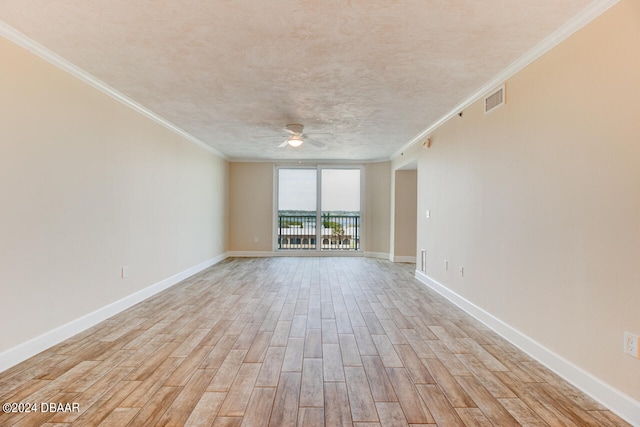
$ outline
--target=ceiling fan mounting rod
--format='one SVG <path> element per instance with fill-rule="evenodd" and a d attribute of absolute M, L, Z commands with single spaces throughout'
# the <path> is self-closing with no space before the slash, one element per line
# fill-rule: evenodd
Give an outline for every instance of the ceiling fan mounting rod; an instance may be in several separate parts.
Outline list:
<path fill-rule="evenodd" d="M 302 134 L 304 126 L 300 124 L 289 124 L 286 126 L 286 130 L 290 133 L 295 135 L 299 135 Z"/>

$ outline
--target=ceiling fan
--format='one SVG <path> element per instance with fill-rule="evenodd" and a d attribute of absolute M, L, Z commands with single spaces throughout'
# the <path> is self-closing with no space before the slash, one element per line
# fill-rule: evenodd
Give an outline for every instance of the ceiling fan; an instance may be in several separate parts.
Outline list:
<path fill-rule="evenodd" d="M 317 147 L 323 147 L 326 145 L 324 143 L 313 139 L 308 136 L 313 135 L 330 135 L 328 134 L 303 134 L 303 125 L 299 124 L 290 124 L 285 127 L 285 131 L 291 135 L 277 147 L 282 148 L 288 146 L 296 148 L 303 144 L 304 142 L 308 142 Z"/>

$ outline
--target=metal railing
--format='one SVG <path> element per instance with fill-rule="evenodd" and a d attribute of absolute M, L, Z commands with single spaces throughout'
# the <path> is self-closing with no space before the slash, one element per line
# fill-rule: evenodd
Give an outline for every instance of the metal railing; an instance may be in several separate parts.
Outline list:
<path fill-rule="evenodd" d="M 338 215 L 328 215 L 322 216 L 322 226 L 318 237 L 316 223 L 316 216 L 310 215 L 278 215 L 278 249 L 285 250 L 326 250 L 360 250 L 360 216 Z M 320 245 L 316 244 L 319 237 Z"/>

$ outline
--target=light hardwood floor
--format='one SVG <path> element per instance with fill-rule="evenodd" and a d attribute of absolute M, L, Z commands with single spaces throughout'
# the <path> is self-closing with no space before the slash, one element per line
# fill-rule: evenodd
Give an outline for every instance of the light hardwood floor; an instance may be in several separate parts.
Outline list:
<path fill-rule="evenodd" d="M 366 258 L 263 258 L 259 259 L 229 259 L 60 344 L 0 374 L 0 402 L 41 402 L 78 403 L 80 412 L 0 414 L 0 426 L 93 426 L 185 425 L 194 426 L 355 426 L 359 427 L 423 425 L 452 426 L 621 426 L 627 424 L 413 278 L 413 266 Z"/>

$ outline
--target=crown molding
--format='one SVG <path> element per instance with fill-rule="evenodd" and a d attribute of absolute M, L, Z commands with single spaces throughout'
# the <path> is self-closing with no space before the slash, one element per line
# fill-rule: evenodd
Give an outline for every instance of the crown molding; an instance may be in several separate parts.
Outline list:
<path fill-rule="evenodd" d="M 0 35 L 8 40 L 32 53 L 69 74 L 137 112 L 159 124 L 194 144 L 223 159 L 228 160 L 224 154 L 197 138 L 155 113 L 126 96 L 77 66 L 21 33 L 4 22 L 0 20 Z"/>
<path fill-rule="evenodd" d="M 450 111 L 418 134 L 398 150 L 393 153 L 390 159 L 394 159 L 417 143 L 421 142 L 439 127 L 478 100 L 493 89 L 500 85 L 582 28 L 620 1 L 618 0 L 596 0 L 586 8 L 521 56 L 514 62 L 487 82 L 479 89 L 463 101 L 457 105 Z"/>
<path fill-rule="evenodd" d="M 304 166 L 321 164 L 338 165 L 356 165 L 388 162 L 390 158 L 372 159 L 285 159 L 263 158 L 244 158 L 232 157 L 227 159 L 231 163 L 272 163 L 281 166 Z"/>

